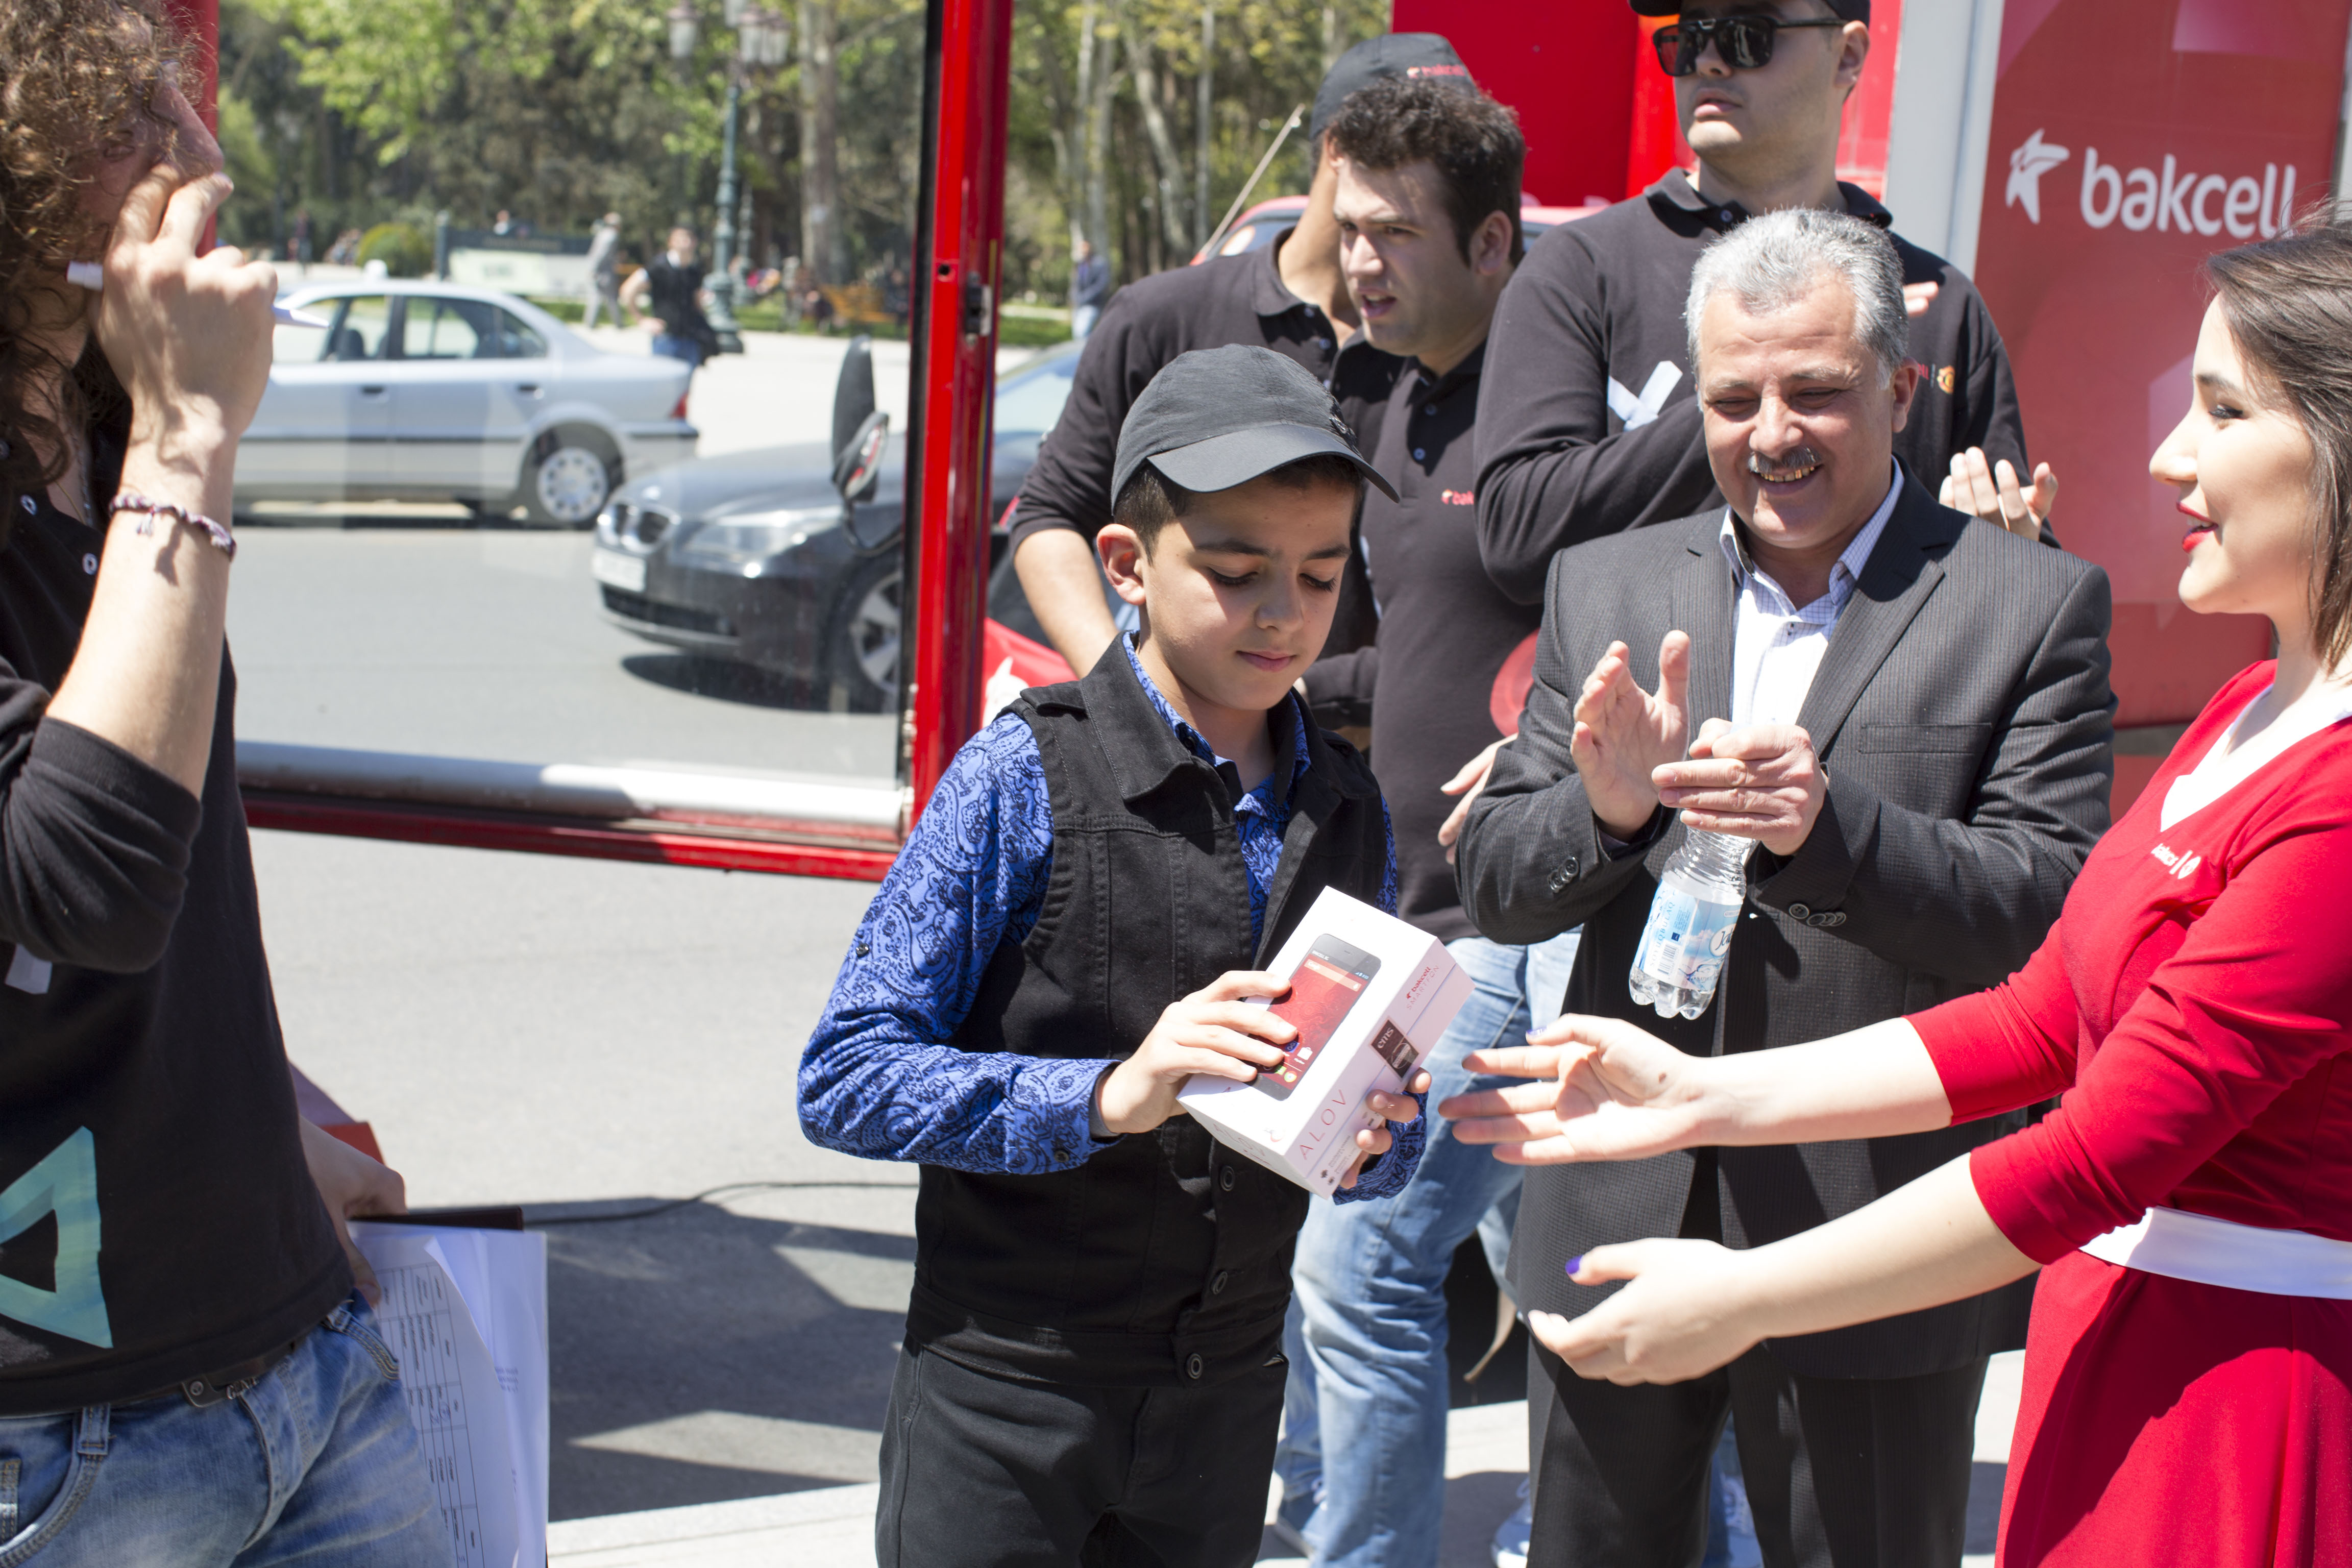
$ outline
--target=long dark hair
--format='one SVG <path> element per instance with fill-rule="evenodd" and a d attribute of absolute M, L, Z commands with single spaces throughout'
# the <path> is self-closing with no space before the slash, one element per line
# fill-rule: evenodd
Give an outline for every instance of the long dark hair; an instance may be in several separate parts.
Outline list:
<path fill-rule="evenodd" d="M 179 37 L 153 0 L 0 0 L 0 487 L 18 494 L 46 489 L 67 472 L 73 445 L 68 433 L 125 417 L 127 401 L 102 353 L 91 342 L 73 366 L 63 365 L 39 338 L 37 312 L 57 297 L 53 291 L 68 262 L 100 254 L 106 225 L 82 211 L 81 198 L 98 160 L 114 151 L 148 106 L 155 85 L 180 57 Z M 0 546 L 5 544 L 16 508 L 0 509 Z M 42 389 L 62 382 L 54 405 Z"/>
<path fill-rule="evenodd" d="M 2232 337 L 2252 376 L 2289 405 L 2313 446 L 2314 561 L 2311 605 L 2314 640 L 2326 666 L 2338 668 L 2352 647 L 2352 223 L 2327 221 L 2324 207 L 2291 234 L 2212 255 L 2204 268 Z"/>

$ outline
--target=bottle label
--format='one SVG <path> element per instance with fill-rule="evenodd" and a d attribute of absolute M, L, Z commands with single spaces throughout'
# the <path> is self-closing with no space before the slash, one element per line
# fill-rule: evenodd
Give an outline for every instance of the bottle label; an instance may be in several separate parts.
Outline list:
<path fill-rule="evenodd" d="M 1680 986 L 1700 994 L 1711 994 L 1716 985 L 1735 930 L 1741 905 L 1701 900 L 1666 882 L 1658 888 L 1638 952 L 1637 966 L 1648 978 L 1665 985 Z"/>

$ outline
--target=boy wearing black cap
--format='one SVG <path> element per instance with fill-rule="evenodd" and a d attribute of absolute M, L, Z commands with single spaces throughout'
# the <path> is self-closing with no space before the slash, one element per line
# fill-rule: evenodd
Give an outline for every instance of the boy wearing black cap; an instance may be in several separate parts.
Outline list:
<path fill-rule="evenodd" d="M 1119 625 L 1105 600 L 1092 542 L 1112 506 L 1111 456 L 1129 407 L 1160 369 L 1182 353 L 1233 343 L 1262 344 L 1304 365 L 1331 392 L 1362 450 L 1370 450 L 1401 362 L 1364 342 L 1341 274 L 1331 200 L 1337 179 L 1323 149 L 1324 132 L 1348 94 L 1376 79 L 1409 76 L 1473 89 L 1468 72 L 1446 40 L 1435 33 L 1387 34 L 1355 45 L 1333 64 L 1318 90 L 1307 131 L 1314 170 L 1305 212 L 1273 247 L 1165 271 L 1129 285 L 1114 295 L 1088 335 L 1065 409 L 1020 491 L 1010 542 L 1014 568 L 1039 624 L 1075 670 L 1089 669 Z M 1370 638 L 1369 595 L 1348 594 L 1338 620 L 1340 652 Z"/>
<path fill-rule="evenodd" d="M 920 1163 L 917 1275 L 884 1437 L 877 1542 L 880 1568 L 1118 1561 L 1244 1565 L 1255 1557 L 1286 1370 L 1279 1347 L 1305 1191 L 1219 1147 L 1178 1108 L 1175 1092 L 1194 1073 L 1249 1081 L 1295 1031 L 1242 998 L 1281 992 L 1263 965 L 1327 886 L 1393 911 L 1396 880 L 1385 808 L 1360 756 L 1314 727 L 1291 687 L 1323 645 L 1363 482 L 1380 485 L 1315 376 L 1265 347 L 1236 346 L 1181 355 L 1142 392 L 1120 432 L 1101 560 L 1142 630 L 1113 643 L 1083 680 L 1029 691 L 959 753 L 866 915 L 800 1068 L 800 1115 L 811 1140 L 854 1154 Z M 1398 1130 L 1359 1134 L 1366 1159 L 1339 1200 L 1393 1193 L 1412 1173 L 1423 1137 L 1413 1097 L 1374 1100 Z"/>

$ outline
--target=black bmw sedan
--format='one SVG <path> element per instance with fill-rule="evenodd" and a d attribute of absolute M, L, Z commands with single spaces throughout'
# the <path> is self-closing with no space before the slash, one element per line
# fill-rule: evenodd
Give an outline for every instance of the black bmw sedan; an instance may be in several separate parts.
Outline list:
<path fill-rule="evenodd" d="M 752 668 L 839 711 L 879 711 L 896 706 L 900 649 L 904 439 L 874 407 L 869 345 L 854 342 L 836 392 L 834 439 L 694 459 L 648 473 L 615 490 L 599 519 L 592 566 L 608 617 L 641 637 L 703 658 Z M 1002 520 L 1068 395 L 1079 344 L 1056 347 L 999 378 L 995 399 L 991 515 Z M 1037 634 L 1010 569 L 992 571 L 989 613 L 1033 637 Z M 992 539 L 992 568 L 1003 567 L 1003 528 Z"/>

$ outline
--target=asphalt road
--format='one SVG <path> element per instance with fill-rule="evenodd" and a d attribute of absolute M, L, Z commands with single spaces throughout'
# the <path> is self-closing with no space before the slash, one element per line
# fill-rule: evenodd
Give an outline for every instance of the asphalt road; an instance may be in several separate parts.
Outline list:
<path fill-rule="evenodd" d="M 887 779 L 895 758 L 893 719 L 805 711 L 800 695 L 645 642 L 605 621 L 589 569 L 590 535 L 476 524 L 454 505 L 264 506 L 245 518 L 229 625 L 240 677 L 239 735 L 249 739 L 524 762 L 641 762 Z M 742 356 L 726 356 L 698 373 L 689 405 L 705 456 L 824 437 L 845 340 L 753 333 Z M 876 349 L 878 404 L 903 423 L 907 398 L 906 346 L 884 342 Z M 644 332 L 604 328 L 591 337 L 612 352 L 646 353 Z"/>
<path fill-rule="evenodd" d="M 239 675 L 240 738 L 544 763 L 644 762 L 887 779 L 893 768 L 895 717 L 802 710 L 788 690 L 646 643 L 605 621 L 590 572 L 591 535 L 511 528 L 473 529 L 378 512 L 343 527 L 247 526 L 242 531 L 228 634 Z"/>
<path fill-rule="evenodd" d="M 870 886 L 260 832 L 254 839 L 274 981 L 293 1059 L 352 1113 L 369 1121 L 416 1205 L 522 1202 L 536 1221 L 635 1210 L 737 1182 L 877 1182 L 889 1187 L 782 1187 L 632 1221 L 551 1226 L 554 1517 L 566 1518 L 706 1501 L 870 1479 L 911 1268 L 912 1172 L 818 1151 L 800 1136 L 793 1097 L 796 1063 Z"/>

